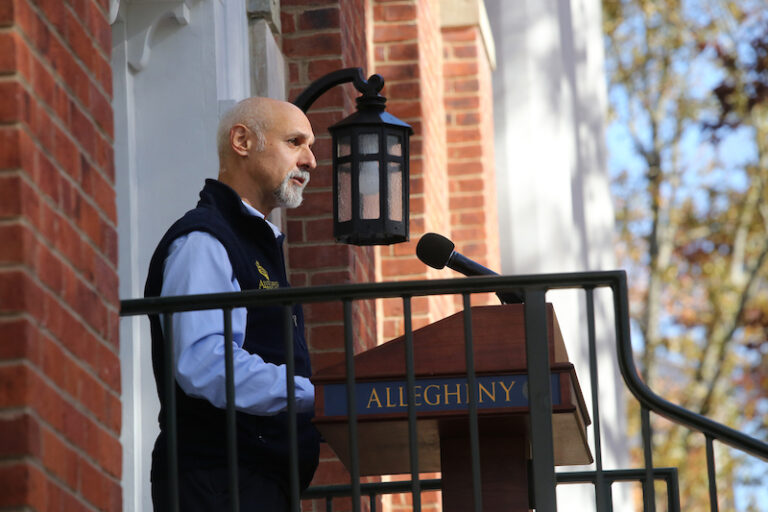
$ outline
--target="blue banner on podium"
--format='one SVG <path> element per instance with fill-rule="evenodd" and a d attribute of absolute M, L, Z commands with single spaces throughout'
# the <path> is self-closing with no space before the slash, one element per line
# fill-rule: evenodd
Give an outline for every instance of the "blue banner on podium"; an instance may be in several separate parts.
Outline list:
<path fill-rule="evenodd" d="M 416 379 L 414 387 L 415 399 L 414 403 L 417 412 L 456 412 L 468 410 L 469 396 L 466 377 L 445 377 L 439 378 Z M 355 384 L 356 413 L 360 416 L 399 413 L 407 413 L 408 401 L 407 381 L 401 380 L 392 381 L 360 382 Z M 505 375 L 493 376 L 483 375 L 476 378 L 476 396 L 478 409 L 518 408 L 528 406 L 527 383 L 527 375 Z M 324 384 L 324 416 L 347 416 L 346 384 Z M 551 374 L 552 405 L 561 404 L 559 374 Z"/>

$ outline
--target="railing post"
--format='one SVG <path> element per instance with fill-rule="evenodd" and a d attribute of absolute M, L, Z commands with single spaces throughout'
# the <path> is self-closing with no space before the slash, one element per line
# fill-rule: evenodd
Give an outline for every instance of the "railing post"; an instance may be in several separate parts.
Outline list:
<path fill-rule="evenodd" d="M 481 466 L 479 440 L 477 388 L 474 359 L 474 341 L 472 335 L 472 320 L 470 295 L 465 293 L 463 297 L 463 308 L 465 347 L 465 359 L 466 363 L 469 412 L 470 451 L 471 455 L 474 512 L 483 512 L 482 491 Z"/>
<path fill-rule="evenodd" d="M 410 469 L 411 469 L 411 490 L 413 509 L 416 512 L 421 512 L 421 488 L 419 476 L 418 443 L 418 434 L 416 410 L 414 352 L 412 322 L 412 305 L 410 296 L 403 296 L 403 313 L 405 337 L 405 349 L 407 402 Z"/>
<path fill-rule="evenodd" d="M 283 325 L 285 348 L 286 382 L 288 424 L 289 436 L 289 480 L 291 512 L 300 512 L 299 460 L 298 449 L 298 436 L 297 415 L 295 393 L 295 371 L 294 348 L 294 338 L 293 334 L 294 322 L 293 309 L 291 304 L 283 304 Z"/>
<path fill-rule="evenodd" d="M 225 370 L 226 412 L 226 424 L 228 472 L 230 500 L 230 511 L 235 512 L 240 511 L 239 502 L 238 467 L 236 425 L 235 392 L 234 382 L 233 353 L 232 312 L 231 308 L 223 308 L 224 334 Z"/>
<path fill-rule="evenodd" d="M 708 476 L 709 492 L 710 506 L 711 512 L 718 512 L 719 507 L 717 493 L 715 463 L 713 441 L 713 437 L 706 433 L 706 451 Z"/>
<path fill-rule="evenodd" d="M 652 448 L 652 430 L 650 422 L 650 411 L 646 406 L 641 406 L 641 428 L 643 441 L 645 469 L 645 476 L 643 488 L 644 512 L 655 512 L 655 484 L 653 471 Z"/>
<path fill-rule="evenodd" d="M 680 500 L 677 468 L 670 468 L 671 470 L 666 478 L 667 484 L 667 490 L 668 512 L 680 512 Z"/>
<path fill-rule="evenodd" d="M 173 340 L 174 335 L 170 312 L 162 315 L 164 326 L 164 368 L 165 408 L 167 439 L 166 437 L 169 500 L 170 512 L 179 512 L 178 456 L 177 417 L 176 411 L 175 372 Z"/>
<path fill-rule="evenodd" d="M 588 332 L 589 362 L 592 406 L 595 459 L 595 492 L 597 512 L 608 512 L 611 508 L 611 490 L 604 477 L 602 459 L 599 396 L 599 380 L 597 366 L 597 356 L 594 299 L 594 288 L 588 286 L 586 290 L 586 296 Z"/>
<path fill-rule="evenodd" d="M 531 443 L 532 454 L 534 502 L 537 512 L 553 512 L 557 510 L 555 491 L 556 480 L 555 476 L 552 419 L 552 401 L 547 326 L 547 313 L 544 289 L 525 289 L 525 318 L 526 354 L 528 373 L 528 395 L 530 413 Z"/>
<path fill-rule="evenodd" d="M 361 495 L 359 465 L 357 410 L 355 395 L 354 344 L 353 342 L 352 313 L 351 300 L 343 298 L 344 334 L 345 360 L 346 373 L 348 424 L 350 459 L 349 471 L 351 480 L 353 512 L 360 512 L 360 503 Z"/>

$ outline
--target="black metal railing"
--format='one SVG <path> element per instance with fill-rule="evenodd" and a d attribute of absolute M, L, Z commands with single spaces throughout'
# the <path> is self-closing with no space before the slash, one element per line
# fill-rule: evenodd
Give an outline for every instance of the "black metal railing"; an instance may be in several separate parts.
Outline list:
<path fill-rule="evenodd" d="M 292 511 L 300 511 L 300 499 L 324 498 L 330 511 L 335 497 L 351 497 L 354 510 L 360 510 L 361 498 L 367 496 L 374 511 L 377 496 L 390 493 L 411 493 L 413 510 L 421 510 L 421 492 L 440 488 L 440 480 L 419 478 L 414 390 L 413 335 L 411 324 L 411 301 L 414 297 L 444 294 L 459 294 L 463 296 L 468 389 L 473 390 L 474 372 L 470 301 L 471 294 L 490 292 L 516 292 L 524 298 L 531 446 L 531 499 L 538 511 L 556 511 L 555 485 L 559 484 L 588 483 L 594 486 L 597 512 L 612 511 L 612 484 L 633 481 L 642 483 L 644 510 L 655 511 L 656 502 L 654 481 L 666 482 L 668 509 L 674 512 L 680 508 L 677 472 L 676 468 L 653 468 L 650 411 L 704 434 L 707 441 L 707 459 L 712 512 L 718 510 L 713 445 L 715 440 L 768 461 L 768 444 L 670 403 L 654 393 L 641 381 L 632 356 L 626 274 L 622 271 L 607 271 L 541 275 L 478 277 L 458 279 L 346 285 L 250 291 L 233 293 L 123 300 L 121 304 L 121 316 L 163 314 L 168 338 L 172 337 L 170 315 L 183 311 L 222 309 L 226 325 L 231 325 L 231 310 L 237 307 L 283 305 L 285 318 L 285 346 L 287 365 L 289 430 L 291 436 L 290 466 Z M 296 410 L 293 381 L 292 305 L 339 301 L 343 303 L 347 402 L 349 414 L 350 484 L 309 488 L 299 497 Z M 352 302 L 378 298 L 400 298 L 403 302 L 405 338 L 411 480 L 403 482 L 360 483 L 357 444 L 357 420 L 355 412 L 352 313 Z M 586 300 L 592 406 L 592 445 L 595 451 L 595 470 L 555 473 L 552 434 L 552 407 L 548 345 L 536 341 L 547 339 L 545 292 L 557 289 L 579 289 L 584 291 Z M 640 403 L 644 453 L 643 468 L 611 470 L 603 469 L 595 322 L 594 291 L 599 287 L 612 291 L 616 341 L 621 372 L 627 386 Z M 175 386 L 165 384 L 168 424 L 168 449 L 172 510 L 178 510 L 174 395 Z M 477 408 L 476 397 L 471 397 L 469 411 L 472 479 L 475 512 L 482 511 Z M 230 480 L 232 492 L 236 495 L 237 478 L 232 367 L 226 364 Z M 166 381 L 173 383 L 172 347 L 166 347 Z M 225 328 L 225 347 L 231 347 L 232 332 Z M 239 510 L 234 500 L 231 510 Z"/>

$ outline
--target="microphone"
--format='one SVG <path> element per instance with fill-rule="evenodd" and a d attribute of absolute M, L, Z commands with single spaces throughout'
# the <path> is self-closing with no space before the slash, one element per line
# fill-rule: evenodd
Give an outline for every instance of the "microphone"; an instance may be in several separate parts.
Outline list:
<path fill-rule="evenodd" d="M 422 236 L 417 245 L 416 250 L 417 257 L 425 264 L 436 269 L 441 269 L 446 266 L 467 276 L 499 275 L 497 273 L 489 269 L 454 250 L 455 244 L 444 236 L 434 233 L 427 233 Z M 502 303 L 524 303 L 521 295 L 515 292 L 497 293 Z"/>

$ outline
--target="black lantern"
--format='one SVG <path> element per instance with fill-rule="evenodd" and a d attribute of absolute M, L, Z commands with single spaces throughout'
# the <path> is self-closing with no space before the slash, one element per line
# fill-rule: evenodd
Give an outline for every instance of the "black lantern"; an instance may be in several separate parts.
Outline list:
<path fill-rule="evenodd" d="M 332 86 L 351 81 L 362 95 L 357 98 L 357 112 L 329 128 L 332 138 L 334 234 L 337 241 L 358 245 L 384 245 L 407 241 L 409 236 L 409 138 L 413 131 L 411 127 L 385 111 L 386 98 L 379 94 L 385 82 L 380 75 L 374 75 L 365 81 L 360 68 L 349 68 L 332 73 L 316 81 L 299 96 L 294 103 L 305 111 L 313 101 Z"/>

